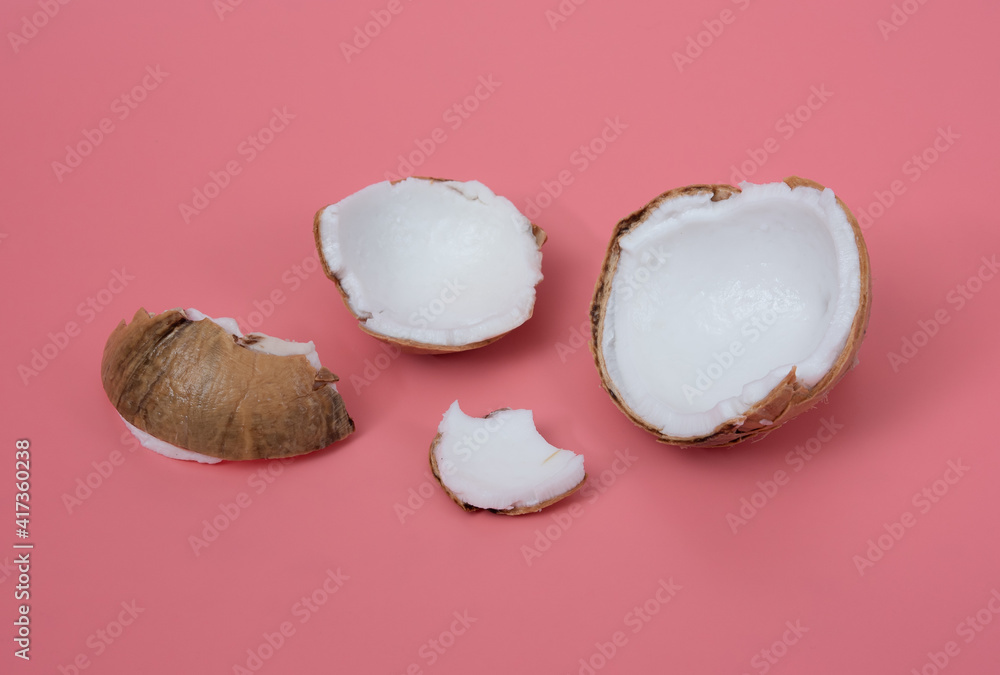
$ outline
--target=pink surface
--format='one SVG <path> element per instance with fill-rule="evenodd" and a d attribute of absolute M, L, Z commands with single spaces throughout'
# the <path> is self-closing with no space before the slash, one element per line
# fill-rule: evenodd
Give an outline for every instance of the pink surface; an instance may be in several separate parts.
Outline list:
<path fill-rule="evenodd" d="M 979 675 L 1000 672 L 1000 509 L 996 425 L 1000 282 L 991 268 L 1000 252 L 993 185 L 999 167 L 997 5 L 984 2 L 803 2 L 740 0 L 670 6 L 651 2 L 361 3 L 125 3 L 10 0 L 0 10 L 8 50 L 0 61 L 5 91 L 0 239 L 4 327 L 0 493 L 7 507 L 0 556 L 3 673 L 799 673 L 936 673 Z M 692 183 L 740 180 L 740 174 L 760 183 L 798 174 L 833 187 L 865 224 L 874 273 L 874 307 L 860 363 L 823 404 L 761 441 L 721 452 L 661 446 L 621 415 L 603 391 L 583 339 L 590 296 L 613 223 L 664 190 Z M 494 346 L 451 357 L 389 356 L 359 329 L 315 263 L 310 221 L 314 211 L 388 175 L 411 172 L 399 161 L 410 154 L 417 174 L 481 180 L 524 210 L 549 232 L 534 319 Z M 191 306 L 285 338 L 315 341 L 325 364 L 336 372 L 359 432 L 346 442 L 282 466 L 262 462 L 205 466 L 169 460 L 132 446 L 99 383 L 101 347 L 114 325 L 140 308 Z M 591 487 L 541 514 L 517 518 L 461 512 L 428 477 L 427 448 L 444 409 L 456 398 L 473 415 L 504 406 L 534 409 L 539 429 L 551 443 L 585 454 Z M 31 442 L 30 663 L 15 657 L 14 451 L 19 438 Z M 209 521 L 226 524 L 215 539 L 194 550 Z"/>

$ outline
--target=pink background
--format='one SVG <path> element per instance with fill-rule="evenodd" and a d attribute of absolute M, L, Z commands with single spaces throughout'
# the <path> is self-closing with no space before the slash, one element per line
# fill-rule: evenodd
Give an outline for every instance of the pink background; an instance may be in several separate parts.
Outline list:
<path fill-rule="evenodd" d="M 79 656 L 87 673 L 234 673 L 258 650 L 266 673 L 579 673 L 647 673 L 933 673 L 946 657 L 950 675 L 1000 673 L 1000 618 L 988 607 L 1000 583 L 1000 500 L 996 426 L 1000 281 L 973 282 L 965 299 L 958 289 L 1000 250 L 993 185 L 998 171 L 998 56 L 995 2 L 889 2 L 587 2 L 557 23 L 558 2 L 455 3 L 404 0 L 387 15 L 388 3 L 244 2 L 220 17 L 211 0 L 183 3 L 70 2 L 47 20 L 31 0 L 9 0 L 0 11 L 5 109 L 2 129 L 3 445 L 0 496 L 7 507 L 0 552 L 2 672 L 65 673 Z M 718 452 L 659 446 L 613 407 L 579 336 L 613 223 L 666 189 L 699 182 L 729 182 L 742 162 L 756 183 L 798 174 L 833 187 L 865 222 L 874 273 L 874 306 L 860 366 L 818 407 L 762 441 Z M 379 358 L 380 344 L 358 331 L 331 283 L 314 267 L 311 221 L 314 211 L 398 170 L 401 154 L 418 153 L 418 143 L 433 150 L 417 174 L 480 180 L 524 209 L 550 186 L 536 221 L 549 232 L 534 319 L 495 346 L 456 356 Z M 359 430 L 350 440 L 284 466 L 270 484 L 255 477 L 268 463 L 195 466 L 131 448 L 99 382 L 100 351 L 113 326 L 141 306 L 157 311 L 189 305 L 277 336 L 315 342 L 325 363 L 342 377 L 344 398 Z M 473 415 L 506 406 L 534 409 L 539 429 L 552 444 L 584 453 L 592 488 L 540 514 L 515 518 L 463 513 L 427 480 L 427 448 L 444 409 L 456 398 Z M 32 441 L 32 660 L 13 658 L 13 443 L 20 437 Z M 735 534 L 727 518 L 778 472 L 789 479 Z M 197 556 L 190 541 L 242 493 L 251 503 Z M 908 511 L 916 520 L 880 559 L 859 571 L 857 560 Z M 180 208 L 231 162 L 234 172 L 200 214 L 184 219 Z M 106 119 L 100 143 L 69 173 L 52 167 Z M 392 20 L 348 61 L 341 49 L 374 13 Z M 275 109 L 295 116 L 252 157 L 245 140 L 270 122 Z M 321 587 L 328 569 L 348 577 L 315 613 L 296 603 Z M 970 468 L 933 503 L 918 495 L 944 477 L 950 460 Z M 600 136 L 608 118 L 625 125 L 591 162 L 574 153 Z M 890 362 L 922 322 L 933 334 L 905 364 Z M 114 470 L 80 504 L 63 501 L 100 468 Z M 285 622 L 295 629 L 273 654 L 261 644 Z M 806 464 L 786 456 L 810 442 L 821 451 Z M 660 581 L 680 587 L 664 606 L 655 596 Z M 59 352 L 31 375 L 33 350 Z M 824 418 L 843 427 L 819 447 Z M 130 622 L 121 602 L 143 611 Z M 523 547 L 547 548 L 528 562 Z M 476 619 L 466 630 L 453 613 Z"/>

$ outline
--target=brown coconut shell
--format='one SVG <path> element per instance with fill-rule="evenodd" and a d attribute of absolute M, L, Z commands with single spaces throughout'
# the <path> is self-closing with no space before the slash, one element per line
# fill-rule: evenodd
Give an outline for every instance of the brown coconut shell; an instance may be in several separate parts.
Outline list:
<path fill-rule="evenodd" d="M 869 256 L 859 223 L 845 203 L 838 196 L 837 201 L 852 227 L 859 255 L 861 284 L 859 305 L 844 348 L 826 375 L 811 388 L 796 378 L 795 368 L 766 396 L 746 412 L 745 416 L 727 420 L 706 436 L 683 438 L 665 435 L 644 420 L 626 405 L 610 377 L 602 350 L 605 312 L 620 254 L 620 238 L 643 223 L 655 209 L 668 200 L 698 193 L 712 193 L 712 201 L 724 200 L 742 191 L 737 187 L 724 184 L 698 184 L 671 190 L 660 195 L 644 207 L 621 220 L 615 227 L 595 290 L 590 312 L 592 333 L 590 345 L 603 386 L 617 407 L 637 425 L 655 435 L 660 442 L 685 446 L 727 446 L 770 432 L 818 403 L 854 365 L 868 325 L 871 302 L 871 276 Z M 783 181 L 792 188 L 807 187 L 823 190 L 824 185 L 792 175 Z"/>
<path fill-rule="evenodd" d="M 359 322 L 359 328 L 367 334 L 388 344 L 397 346 L 405 352 L 416 354 L 445 354 L 466 351 L 479 348 L 495 342 L 509 333 L 510 331 L 479 341 L 462 345 L 436 345 L 385 335 L 368 329 L 365 324 L 366 318 L 357 314 L 351 306 L 348 294 L 344 289 L 338 276 L 329 266 L 323 253 L 320 231 L 321 215 L 329 205 L 318 210 L 315 215 L 313 229 L 315 243 L 320 261 L 326 276 L 334 282 L 345 306 Z M 545 231 L 535 224 L 531 223 L 532 231 L 539 251 L 548 237 Z M 454 180 L 433 177 L 412 176 L 412 178 L 434 182 L 448 182 Z M 390 182 L 394 185 L 404 179 Z M 532 317 L 530 312 L 525 321 Z"/>
<path fill-rule="evenodd" d="M 120 322 L 110 335 L 104 348 L 101 371 L 103 385 L 108 398 L 125 420 L 158 439 L 184 449 L 226 460 L 246 460 L 288 457 L 318 450 L 348 436 L 355 428 L 338 391 L 326 385 L 339 379 L 325 367 L 317 371 L 303 355 L 281 356 L 259 353 L 246 347 L 256 341 L 253 335 L 238 339 L 210 320 L 192 321 L 180 310 L 171 310 L 155 315 L 139 308 L 131 323 Z"/>
<path fill-rule="evenodd" d="M 536 512 L 565 498 L 577 491 L 586 483 L 587 473 L 579 483 L 570 489 L 550 499 L 530 507 L 522 507 L 503 510 L 499 509 L 484 509 L 462 501 L 455 493 L 450 490 L 443 480 L 436 460 L 435 451 L 442 437 L 442 433 L 437 433 L 432 441 L 429 451 L 429 460 L 432 473 L 446 494 L 460 507 L 464 510 L 470 512 L 485 510 L 493 513 L 513 516 Z M 502 411 L 509 410 L 509 408 L 501 408 L 493 411 L 482 417 L 486 419 L 494 414 Z"/>

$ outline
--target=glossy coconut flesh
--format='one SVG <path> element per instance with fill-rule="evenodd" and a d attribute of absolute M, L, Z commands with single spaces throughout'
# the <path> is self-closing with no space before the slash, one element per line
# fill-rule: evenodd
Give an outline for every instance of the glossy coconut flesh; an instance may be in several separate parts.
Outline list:
<path fill-rule="evenodd" d="M 410 178 L 397 183 L 384 182 L 369 186 L 318 213 L 316 239 L 327 271 L 337 282 L 351 311 L 362 321 L 365 330 L 403 342 L 450 347 L 478 344 L 509 331 L 530 318 L 535 300 L 535 286 L 541 279 L 541 256 L 534 226 L 506 199 L 496 195 L 482 183 Z"/>
<path fill-rule="evenodd" d="M 431 463 L 436 476 L 450 496 L 465 509 L 479 508 L 511 513 L 524 513 L 537 510 L 568 495 L 581 485 L 585 477 L 583 456 L 551 445 L 536 431 L 532 411 L 503 409 L 481 418 L 470 417 L 463 412 L 456 400 L 444 415 L 431 450 Z"/>
<path fill-rule="evenodd" d="M 738 418 L 764 397 L 795 368 L 797 378 L 809 387 L 824 377 L 845 347 L 859 303 L 861 281 L 858 251 L 852 227 L 831 191 L 789 187 L 783 183 L 743 186 L 743 192 L 712 202 L 710 192 L 669 199 L 619 240 L 621 252 L 605 311 L 602 350 L 613 387 L 625 405 L 667 437 L 684 438 L 706 436 L 726 421 Z"/>

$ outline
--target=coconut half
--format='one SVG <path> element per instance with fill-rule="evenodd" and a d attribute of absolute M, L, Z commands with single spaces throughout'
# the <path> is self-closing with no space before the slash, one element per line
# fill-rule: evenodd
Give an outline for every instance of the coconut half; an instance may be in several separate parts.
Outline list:
<path fill-rule="evenodd" d="M 868 323 L 871 292 L 869 258 L 860 227 L 846 205 L 829 190 L 814 182 L 793 176 L 778 184 L 694 185 L 666 192 L 616 225 L 591 306 L 592 348 L 602 382 L 615 404 L 636 423 L 667 444 L 726 446 L 774 429 L 817 403 L 854 364 Z"/>
<path fill-rule="evenodd" d="M 430 462 L 433 473 L 447 494 L 462 508 L 469 511 L 483 509 L 508 515 L 518 515 L 537 511 L 570 495 L 582 486 L 586 478 L 583 456 L 549 445 L 535 429 L 532 410 L 499 409 L 479 419 L 466 415 L 455 400 L 444 415 L 430 449 Z"/>
<path fill-rule="evenodd" d="M 289 457 L 321 449 L 355 431 L 336 386 L 337 376 L 321 365 L 312 342 L 302 343 L 282 340 L 259 333 L 243 335 L 234 319 L 209 317 L 194 309 L 171 310 L 155 315 L 140 308 L 129 325 L 122 320 L 109 337 L 104 350 L 101 371 L 104 390 L 127 426 L 144 447 L 172 458 L 209 463 L 222 461 Z"/>
<path fill-rule="evenodd" d="M 316 213 L 313 234 L 326 275 L 335 282 L 347 307 L 359 319 L 361 329 L 377 338 L 414 352 L 441 353 L 468 350 L 491 343 L 526 321 L 532 315 L 536 284 L 542 279 L 540 248 L 547 235 L 518 211 L 510 201 L 493 193 L 483 183 L 412 177 L 400 181 L 375 183 Z"/>

